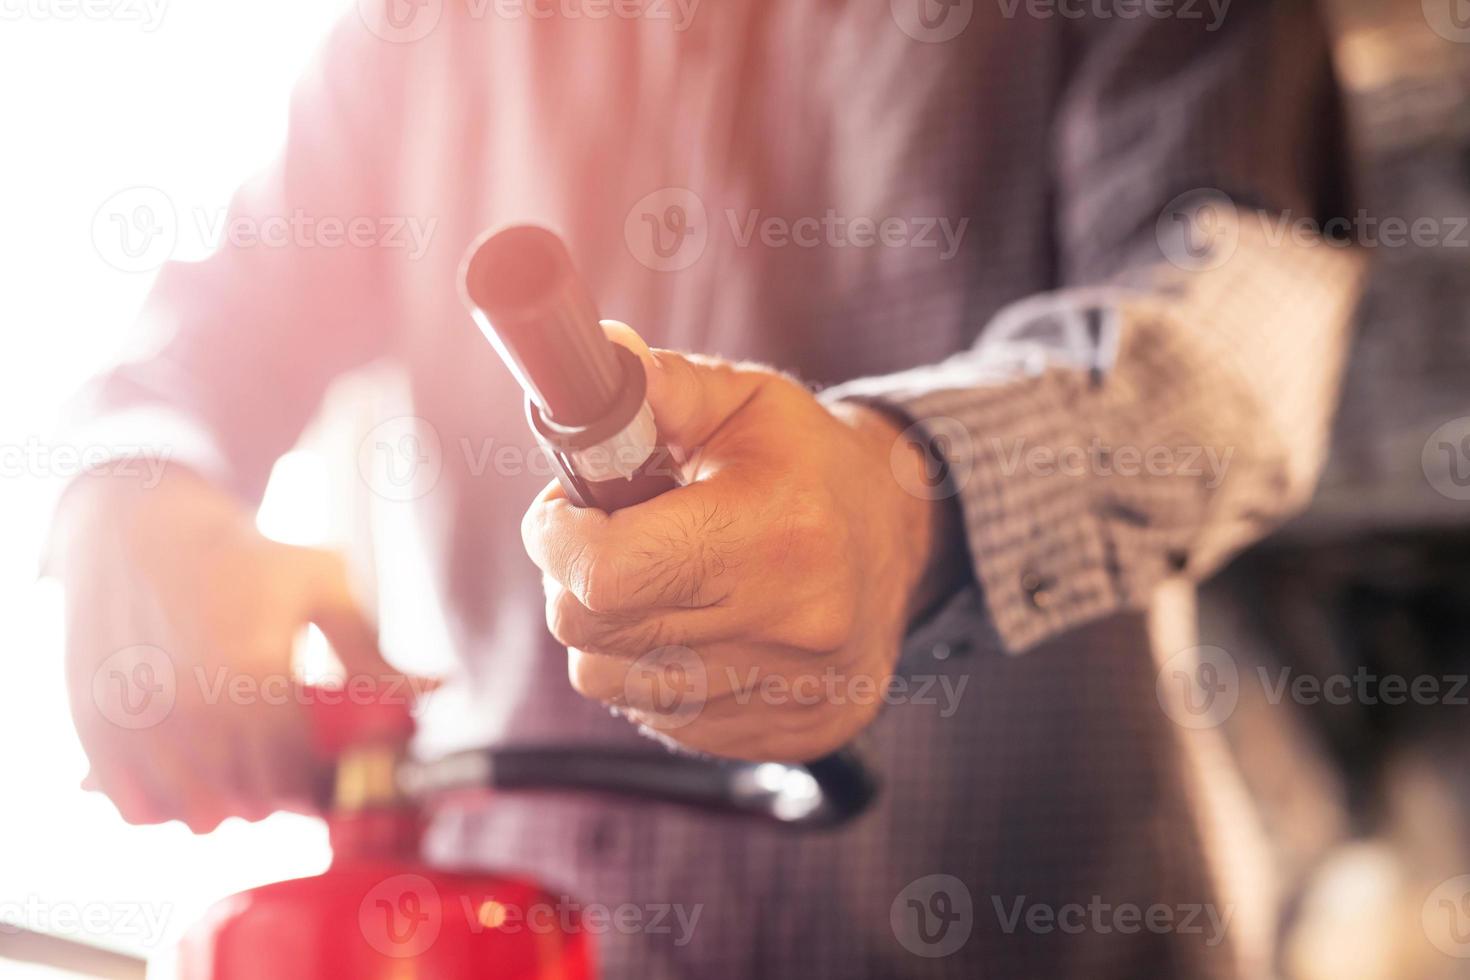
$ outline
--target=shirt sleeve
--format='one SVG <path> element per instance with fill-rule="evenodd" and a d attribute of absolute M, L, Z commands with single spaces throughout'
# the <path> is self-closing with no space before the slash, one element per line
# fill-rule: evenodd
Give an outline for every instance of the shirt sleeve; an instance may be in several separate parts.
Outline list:
<path fill-rule="evenodd" d="M 1341 207 L 1337 104 L 1325 39 L 1309 5 L 1235 3 L 1217 34 L 1200 24 L 1148 18 L 1072 24 L 1065 55 L 1074 65 L 1056 115 L 1058 289 L 1003 309 L 969 349 L 940 364 L 837 386 L 823 397 L 866 399 L 915 422 L 915 434 L 948 463 L 947 492 L 958 496 L 974 576 L 995 631 L 1012 653 L 1109 614 L 1144 607 L 1156 586 L 1171 575 L 1203 576 L 1307 503 L 1324 456 L 1363 263 L 1347 242 L 1328 238 Z"/>
<path fill-rule="evenodd" d="M 376 39 L 356 16 L 343 18 L 293 93 L 286 146 L 273 166 L 235 192 L 219 230 L 219 247 L 203 262 L 168 261 L 160 270 L 136 325 L 137 337 L 151 349 L 147 355 L 115 367 L 94 380 L 76 398 L 64 424 L 67 430 L 127 439 L 173 461 L 197 468 L 250 503 L 258 502 L 275 459 L 295 441 L 334 376 L 386 352 L 392 343 L 391 290 L 395 264 L 410 260 L 393 228 L 406 217 L 389 213 L 387 151 L 396 145 L 403 86 L 396 81 L 409 47 Z M 181 202 L 174 202 L 181 223 L 199 217 Z"/>

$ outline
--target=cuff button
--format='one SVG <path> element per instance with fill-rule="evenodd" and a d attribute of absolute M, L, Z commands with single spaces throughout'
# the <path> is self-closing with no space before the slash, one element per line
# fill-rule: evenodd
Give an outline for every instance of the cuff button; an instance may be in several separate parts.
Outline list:
<path fill-rule="evenodd" d="M 1054 578 L 1033 572 L 1025 572 L 1021 578 L 1021 587 L 1030 606 L 1038 610 L 1045 610 L 1053 601 L 1056 582 Z"/>

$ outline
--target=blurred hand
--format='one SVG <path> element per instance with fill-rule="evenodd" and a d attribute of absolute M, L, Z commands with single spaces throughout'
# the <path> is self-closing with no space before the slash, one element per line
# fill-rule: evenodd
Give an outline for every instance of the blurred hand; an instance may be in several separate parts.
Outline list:
<path fill-rule="evenodd" d="M 665 441 L 686 460 L 686 485 L 616 514 L 573 506 L 555 483 L 542 492 L 523 519 L 522 533 L 527 552 L 544 573 L 549 629 L 568 648 L 570 681 L 577 691 L 688 747 L 733 758 L 810 761 L 846 743 L 876 715 L 908 622 L 922 601 L 920 584 L 932 580 L 945 505 L 905 492 L 894 467 L 926 465 L 917 447 L 894 453 L 901 427 L 879 412 L 853 405 L 824 406 L 797 382 L 767 369 L 650 349 L 625 325 L 606 323 L 609 336 L 638 353 L 648 373 L 650 403 Z"/>
<path fill-rule="evenodd" d="M 292 679 L 292 644 L 306 623 L 321 627 L 349 674 L 402 681 L 378 654 L 375 631 L 352 599 L 344 562 L 334 553 L 280 544 L 260 536 L 249 513 L 236 499 L 186 470 L 171 466 L 157 486 L 114 476 L 82 478 L 66 495 L 59 514 L 53 556 L 65 586 L 67 630 L 66 668 L 73 719 L 92 767 L 85 786 L 106 792 L 129 822 L 145 824 L 180 818 L 198 833 L 210 830 L 228 815 L 258 819 L 277 809 L 313 810 L 321 764 L 310 753 L 306 709 Z"/>

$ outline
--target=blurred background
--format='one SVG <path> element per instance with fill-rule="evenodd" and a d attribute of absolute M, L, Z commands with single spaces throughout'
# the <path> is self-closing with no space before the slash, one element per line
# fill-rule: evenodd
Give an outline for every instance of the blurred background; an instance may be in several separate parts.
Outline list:
<path fill-rule="evenodd" d="M 77 449 L 49 443 L 64 400 L 92 373 L 127 352 L 129 327 L 153 277 L 99 246 L 97 222 L 115 196 L 157 187 L 180 206 L 174 258 L 202 258 L 213 246 L 209 215 L 222 216 L 231 191 L 272 157 L 284 134 L 289 89 L 329 25 L 345 11 L 343 0 L 143 0 L 97 4 L 7 0 L 0 11 L 0 401 L 0 620 L 10 638 L 0 708 L 5 784 L 0 843 L 0 955 L 21 927 L 146 957 L 165 949 L 209 902 L 242 888 L 325 868 L 326 834 L 317 821 L 280 814 L 254 826 L 233 821 L 200 838 L 179 824 L 129 828 L 105 798 L 79 790 L 86 764 L 68 719 L 62 680 L 60 590 L 37 575 L 49 513 L 63 484 L 81 465 Z M 1470 230 L 1457 239 L 1378 249 L 1331 463 L 1316 504 L 1296 525 L 1225 573 L 1230 588 L 1203 597 L 1205 622 L 1243 658 L 1270 665 L 1284 645 L 1326 664 L 1377 663 L 1385 668 L 1445 672 L 1470 657 L 1470 582 L 1462 606 L 1414 610 L 1414 582 L 1427 568 L 1422 553 L 1406 555 L 1397 534 L 1434 528 L 1451 567 L 1464 568 L 1470 477 Z M 1470 977 L 1470 961 L 1425 943 L 1424 892 L 1470 866 L 1470 780 L 1463 775 L 1470 709 L 1404 718 L 1269 710 L 1246 699 L 1229 732 L 1293 885 L 1281 972 L 1294 977 Z M 1403 216 L 1470 216 L 1470 4 L 1463 0 L 1334 0 L 1328 5 L 1354 136 L 1360 200 L 1373 213 Z M 448 657 L 435 631 L 433 605 L 415 593 L 410 537 L 386 514 L 350 506 L 352 461 L 313 450 L 311 439 L 279 464 L 260 521 L 266 534 L 295 543 L 343 543 L 351 527 L 371 521 L 376 550 L 392 549 L 396 608 L 382 611 L 386 648 L 401 661 L 431 673 Z M 354 426 L 353 405 L 392 388 L 377 384 L 337 393 L 322 426 Z M 1373 397 L 1389 378 L 1420 378 L 1435 396 L 1402 406 Z M 65 975 L 0 959 L 5 978 Z M 1344 622 L 1338 607 L 1346 594 L 1367 620 Z"/>

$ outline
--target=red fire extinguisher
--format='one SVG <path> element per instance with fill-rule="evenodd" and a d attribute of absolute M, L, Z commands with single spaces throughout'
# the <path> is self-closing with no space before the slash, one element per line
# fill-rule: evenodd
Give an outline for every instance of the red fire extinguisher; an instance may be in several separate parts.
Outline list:
<path fill-rule="evenodd" d="M 424 805 L 451 793 L 544 790 L 599 792 L 681 804 L 800 828 L 833 826 L 861 812 L 875 791 L 868 771 L 847 749 L 803 765 L 708 760 L 663 751 L 582 746 L 535 746 L 471 750 L 422 764 L 406 757 L 413 726 L 410 706 L 400 698 L 309 688 L 308 698 L 318 751 L 335 761 L 335 785 L 327 817 L 335 859 L 321 876 L 267 885 L 223 900 L 184 938 L 179 956 L 180 980 L 409 980 L 587 980 L 595 974 L 592 945 L 572 915 L 530 925 L 526 911 L 557 906 L 557 900 L 534 881 L 485 873 L 453 873 L 429 868 L 418 857 Z M 528 419 L 573 503 L 612 511 L 678 486 L 676 467 L 663 447 L 645 397 L 646 382 L 639 359 L 605 338 L 594 308 L 559 238 L 544 229 L 518 226 L 485 238 L 471 251 L 463 270 L 464 295 L 473 315 L 526 391 Z"/>
<path fill-rule="evenodd" d="M 354 689 L 303 688 L 318 752 L 336 759 L 332 802 L 326 816 L 334 859 L 323 875 L 269 884 L 221 900 L 186 935 L 178 951 L 180 980 L 320 980 L 324 978 L 474 980 L 589 980 L 593 975 L 589 939 L 571 915 L 536 925 L 523 920 L 526 910 L 556 906 L 556 899 L 533 881 L 487 873 L 455 873 L 428 867 L 418 854 L 424 817 L 419 803 L 406 791 L 404 751 L 415 727 L 405 698 Z"/>
<path fill-rule="evenodd" d="M 547 790 L 604 793 L 678 804 L 801 829 L 839 825 L 864 809 L 874 790 L 865 769 L 845 751 L 806 765 L 717 761 L 635 749 L 576 746 L 541 746 L 470 750 L 425 763 L 406 758 L 406 748 L 415 728 L 409 706 L 401 696 L 351 689 L 304 688 L 318 753 L 336 758 L 334 788 L 326 816 L 334 858 L 322 875 L 266 885 L 223 899 L 185 935 L 178 952 L 179 980 L 408 980 L 590 980 L 595 974 L 592 942 L 568 907 L 534 881 L 489 873 L 446 872 L 426 865 L 418 852 L 428 804 L 465 794 Z M 557 917 L 531 915 L 543 909 L 559 909 Z"/>

